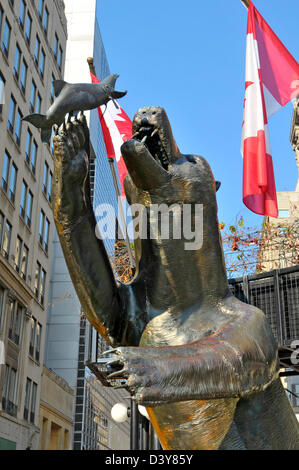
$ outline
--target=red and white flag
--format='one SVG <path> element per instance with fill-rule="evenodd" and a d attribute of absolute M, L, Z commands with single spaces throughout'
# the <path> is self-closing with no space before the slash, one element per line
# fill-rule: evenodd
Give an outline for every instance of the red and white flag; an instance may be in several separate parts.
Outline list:
<path fill-rule="evenodd" d="M 124 179 L 127 173 L 128 172 L 120 150 L 123 142 L 132 138 L 132 122 L 130 119 L 120 106 L 117 110 L 112 100 L 110 100 L 107 105 L 107 109 L 105 111 L 105 106 L 99 107 L 98 111 L 102 129 L 105 144 L 108 158 L 116 158 L 118 172 L 121 188 L 121 195 L 124 200 L 125 197 L 124 187 L 123 185 Z M 91 77 L 92 83 L 100 83 L 100 80 L 95 75 L 91 73 Z"/>
<path fill-rule="evenodd" d="M 250 210 L 258 214 L 274 217 L 278 216 L 276 191 L 268 128 L 268 118 L 285 105 L 293 98 L 299 94 L 299 65 L 272 30 L 254 6 L 250 0 L 248 17 L 247 32 L 246 70 L 245 89 L 244 116 L 243 122 L 241 152 L 243 156 L 243 202 Z"/>

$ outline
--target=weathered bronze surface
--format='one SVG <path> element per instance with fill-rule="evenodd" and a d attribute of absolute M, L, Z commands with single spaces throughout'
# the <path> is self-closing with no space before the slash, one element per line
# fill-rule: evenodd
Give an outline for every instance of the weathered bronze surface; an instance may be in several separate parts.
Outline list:
<path fill-rule="evenodd" d="M 137 268 L 135 278 L 127 286 L 116 282 L 102 241 L 95 236 L 96 223 L 89 197 L 88 178 L 88 130 L 83 116 L 58 130 L 54 145 L 55 171 L 53 186 L 54 201 L 53 206 L 55 220 L 68 268 L 83 308 L 90 321 L 115 349 L 123 375 L 132 394 L 140 404 L 147 406 L 150 417 L 164 449 L 299 449 L 299 436 L 298 423 L 280 381 L 277 346 L 264 314 L 255 307 L 242 303 L 230 294 L 224 261 L 217 217 L 216 186 L 210 167 L 203 157 L 181 154 L 174 139 L 166 113 L 161 107 L 140 108 L 133 120 L 133 139 L 123 144 L 122 151 L 129 173 L 124 183 L 129 203 L 141 203 L 149 211 L 154 204 L 203 204 L 203 246 L 196 250 L 185 250 L 186 239 L 139 239 L 135 241 Z"/>
<path fill-rule="evenodd" d="M 83 83 L 71 84 L 61 80 L 54 80 L 53 84 L 55 96 L 55 100 L 48 110 L 46 115 L 36 114 L 32 114 L 22 118 L 41 130 L 41 138 L 44 143 L 49 143 L 53 124 L 59 125 L 63 122 L 67 113 L 76 112 L 93 109 L 106 104 L 110 101 L 125 96 L 127 92 L 119 92 L 114 90 L 115 85 L 118 75 L 114 74 L 106 78 L 99 84 L 91 84 Z"/>

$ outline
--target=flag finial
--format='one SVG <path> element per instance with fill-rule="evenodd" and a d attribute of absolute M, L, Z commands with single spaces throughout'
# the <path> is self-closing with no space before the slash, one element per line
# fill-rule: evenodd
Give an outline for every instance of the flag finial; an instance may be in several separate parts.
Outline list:
<path fill-rule="evenodd" d="M 94 75 L 96 75 L 95 67 L 94 65 L 94 61 L 93 57 L 88 57 L 87 60 L 87 62 L 89 66 L 90 72 Z"/>

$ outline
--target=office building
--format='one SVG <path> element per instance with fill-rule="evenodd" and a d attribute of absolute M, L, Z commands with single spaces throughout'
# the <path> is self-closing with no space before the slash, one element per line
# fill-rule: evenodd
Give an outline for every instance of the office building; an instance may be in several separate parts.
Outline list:
<path fill-rule="evenodd" d="M 109 389 L 109 401 L 105 398 L 107 393 L 102 384 L 93 378 L 85 364 L 90 348 L 93 348 L 98 335 L 85 318 L 67 269 L 56 231 L 53 242 L 53 251 L 51 273 L 46 350 L 46 366 L 65 379 L 70 386 L 76 390 L 75 401 L 73 448 L 77 450 L 82 449 L 106 449 L 129 448 L 129 421 L 117 429 L 110 416 L 111 404 L 121 400 L 125 393 Z M 100 2 L 95 0 L 86 0 L 82 2 L 65 0 L 65 9 L 68 26 L 68 38 L 66 56 L 65 80 L 71 82 L 91 82 L 87 58 L 93 57 L 97 75 L 100 81 L 110 73 L 98 21 L 100 10 Z M 90 175 L 91 189 L 94 208 L 101 202 L 109 203 L 116 207 L 117 201 L 110 168 L 105 150 L 98 113 L 96 109 L 89 113 L 85 113 L 90 127 L 91 153 Z M 110 241 L 106 246 L 108 251 L 112 250 L 114 242 Z M 119 439 L 121 434 L 123 437 L 120 444 Z"/>
<path fill-rule="evenodd" d="M 39 410 L 48 300 L 53 223 L 51 205 L 51 180 L 53 173 L 53 161 L 50 147 L 41 143 L 40 131 L 22 120 L 24 116 L 33 113 L 45 114 L 53 99 L 53 80 L 63 78 L 67 31 L 63 2 L 59 0 L 0 0 L 0 136 L 0 283 L 0 449 L 37 449 L 39 441 Z"/>

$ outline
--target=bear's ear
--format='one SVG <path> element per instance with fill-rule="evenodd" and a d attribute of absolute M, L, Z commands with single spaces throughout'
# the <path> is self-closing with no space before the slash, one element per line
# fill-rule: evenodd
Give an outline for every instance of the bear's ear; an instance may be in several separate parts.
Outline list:
<path fill-rule="evenodd" d="M 221 185 L 221 182 L 217 181 L 215 182 L 216 186 L 216 193 L 218 191 Z"/>

